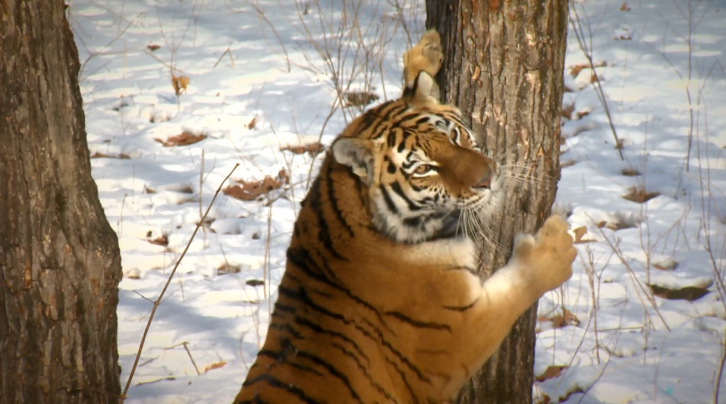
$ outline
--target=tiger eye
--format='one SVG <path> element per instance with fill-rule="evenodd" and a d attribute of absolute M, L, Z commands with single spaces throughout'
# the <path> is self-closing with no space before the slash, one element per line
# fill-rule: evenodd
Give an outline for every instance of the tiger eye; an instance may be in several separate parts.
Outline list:
<path fill-rule="evenodd" d="M 414 173 L 419 174 L 424 174 L 431 170 L 431 166 L 426 164 L 421 164 L 415 169 Z"/>

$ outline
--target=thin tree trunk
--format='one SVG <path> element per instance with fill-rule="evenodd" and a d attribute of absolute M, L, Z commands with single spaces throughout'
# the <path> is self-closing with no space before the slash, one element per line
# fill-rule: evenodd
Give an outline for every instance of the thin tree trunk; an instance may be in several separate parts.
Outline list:
<path fill-rule="evenodd" d="M 442 70 L 438 78 L 443 101 L 458 106 L 497 161 L 505 165 L 520 164 L 529 166 L 524 172 L 533 185 L 516 188 L 494 226 L 490 238 L 498 242 L 502 249 L 489 248 L 483 251 L 483 277 L 489 276 L 493 269 L 501 267 L 509 257 L 513 238 L 516 232 L 531 232 L 538 228 L 549 214 L 554 200 L 559 174 L 559 115 L 562 99 L 564 58 L 566 42 L 568 5 L 566 0 L 488 0 L 427 0 L 427 28 L 436 28 L 441 34 L 445 57 Z M 498 351 L 460 393 L 458 403 L 495 403 L 508 404 L 531 403 L 532 399 L 536 306 L 521 317 Z"/>
<path fill-rule="evenodd" d="M 106 220 L 91 173 L 77 73 L 79 69 L 78 55 L 66 17 L 63 0 L 0 0 L 0 403 L 97 403 L 118 402 L 120 391 L 117 344 L 117 320 L 118 284 L 121 274 L 117 237 Z"/>

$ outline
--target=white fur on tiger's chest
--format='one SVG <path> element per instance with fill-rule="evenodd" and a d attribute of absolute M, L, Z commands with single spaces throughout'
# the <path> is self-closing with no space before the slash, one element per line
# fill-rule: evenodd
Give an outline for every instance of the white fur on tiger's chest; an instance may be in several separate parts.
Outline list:
<path fill-rule="evenodd" d="M 450 238 L 421 243 L 407 248 L 405 255 L 406 260 L 425 265 L 433 265 L 437 266 L 475 268 L 477 259 L 475 246 L 473 242 L 467 238 Z"/>

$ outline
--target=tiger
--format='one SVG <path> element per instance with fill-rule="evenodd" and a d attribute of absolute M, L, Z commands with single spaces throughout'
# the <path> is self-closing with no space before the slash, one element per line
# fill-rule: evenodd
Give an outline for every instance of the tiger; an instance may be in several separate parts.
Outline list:
<path fill-rule="evenodd" d="M 438 34 L 430 30 L 404 57 L 405 86 L 400 98 L 372 107 L 353 120 L 328 148 L 318 174 L 300 208 L 286 255 L 286 269 L 280 284 L 266 339 L 233 403 L 435 403 L 451 401 L 464 384 L 496 350 L 519 316 L 545 293 L 556 288 L 570 278 L 576 253 L 566 222 L 555 215 L 547 219 L 537 234 L 517 234 L 510 261 L 483 282 L 478 275 L 477 235 L 468 233 L 460 221 L 467 215 L 487 221 L 502 207 L 507 184 L 500 166 L 484 155 L 457 107 L 438 103 L 434 78 L 441 66 L 442 53 Z"/>

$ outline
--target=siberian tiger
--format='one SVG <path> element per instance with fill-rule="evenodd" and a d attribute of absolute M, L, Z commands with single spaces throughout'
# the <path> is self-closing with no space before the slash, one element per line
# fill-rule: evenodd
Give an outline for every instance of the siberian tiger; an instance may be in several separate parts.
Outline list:
<path fill-rule="evenodd" d="M 433 78 L 440 68 L 442 54 L 438 34 L 430 31 L 404 57 L 406 87 L 401 98 L 372 108 L 354 120 L 333 143 L 324 160 L 318 176 L 302 204 L 287 254 L 287 265 L 264 344 L 234 403 L 430 403 L 450 400 L 499 345 L 517 318 L 546 292 L 558 287 L 571 276 L 571 264 L 577 254 L 564 222 L 555 216 L 548 219 L 535 237 L 523 234 L 515 239 L 513 255 L 509 263 L 483 282 L 477 275 L 477 253 L 470 235 L 462 231 L 459 221 L 466 214 L 485 219 L 500 208 L 505 180 L 496 164 L 478 151 L 474 138 L 455 107 L 439 104 Z"/>

